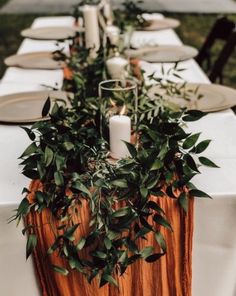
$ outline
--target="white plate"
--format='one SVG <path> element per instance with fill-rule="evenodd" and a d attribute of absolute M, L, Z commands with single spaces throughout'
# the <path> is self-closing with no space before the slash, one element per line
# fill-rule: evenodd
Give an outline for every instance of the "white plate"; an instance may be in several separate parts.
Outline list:
<path fill-rule="evenodd" d="M 205 84 L 191 83 L 187 83 L 184 88 L 180 91 L 183 95 L 175 96 L 177 97 L 166 95 L 165 90 L 161 89 L 159 85 L 153 87 L 148 91 L 148 95 L 151 99 L 155 99 L 155 94 L 159 94 L 163 96 L 163 99 L 170 103 L 182 108 L 186 108 L 189 110 L 200 110 L 206 112 L 212 112 L 224 110 L 232 107 L 236 105 L 236 90 L 222 85 L 214 84 Z M 186 92 L 191 100 L 189 101 L 185 100 L 183 97 Z M 198 95 L 202 95 L 203 98 L 197 99 Z M 193 91 L 198 89 L 196 95 Z M 181 86 L 181 84 L 177 84 L 177 86 Z"/>
<path fill-rule="evenodd" d="M 13 55 L 5 59 L 4 61 L 7 66 L 19 67 L 29 69 L 49 69 L 47 70 L 59 69 L 63 68 L 66 66 L 65 62 L 59 60 L 55 60 L 52 52 L 34 52 L 30 53 L 16 55 Z"/>
<path fill-rule="evenodd" d="M 171 18 L 165 18 L 161 19 L 151 19 L 147 20 L 148 25 L 146 26 L 142 26 L 139 28 L 137 28 L 137 30 L 144 31 L 156 31 L 168 29 L 172 29 L 177 28 L 180 24 L 179 20 L 178 20 Z"/>
<path fill-rule="evenodd" d="M 22 31 L 21 34 L 23 37 L 28 38 L 42 40 L 62 40 L 67 39 L 74 38 L 77 32 L 83 32 L 85 28 L 77 27 L 44 27 L 40 28 L 29 28 Z"/>
<path fill-rule="evenodd" d="M 57 102 L 61 105 L 70 106 L 70 104 L 67 93 L 62 91 L 33 91 L 35 92 L 30 92 L 16 93 L 8 95 L 0 96 L 0 122 L 5 123 L 31 123 L 39 121 L 49 119 L 42 116 L 42 110 L 45 103 L 48 97 L 50 97 L 52 102 Z"/>
<path fill-rule="evenodd" d="M 194 48 L 189 46 L 185 46 L 179 45 L 181 46 L 173 45 L 158 45 L 160 46 L 149 47 L 145 47 L 137 49 L 129 49 L 125 51 L 125 55 L 132 58 L 137 58 L 147 62 L 160 63 L 167 63 L 178 62 L 190 59 L 195 57 L 198 53 L 197 49 Z"/>

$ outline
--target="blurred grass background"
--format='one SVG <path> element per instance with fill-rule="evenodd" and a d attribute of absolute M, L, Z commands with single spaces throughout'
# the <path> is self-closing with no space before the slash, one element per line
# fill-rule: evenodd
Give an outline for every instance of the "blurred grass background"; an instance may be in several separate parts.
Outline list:
<path fill-rule="evenodd" d="M 20 34 L 21 30 L 25 28 L 30 26 L 32 22 L 37 15 L 30 15 L 0 15 L 0 76 L 1 78 L 5 70 L 5 67 L 3 62 L 4 58 L 12 54 L 16 53 L 19 46 L 22 41 Z M 177 33 L 180 37 L 184 44 L 191 45 L 199 49 L 202 45 L 205 39 L 213 24 L 218 16 L 217 15 L 209 14 L 199 15 L 201 14 L 181 14 L 169 13 L 165 16 L 176 18 L 180 20 L 181 26 L 177 29 Z M 224 70 L 224 84 L 231 86 L 236 88 L 236 53 L 233 54 Z M 222 45 L 219 43 L 214 47 L 212 52 L 213 58 L 216 57 Z M 236 15 L 229 15 L 228 17 L 236 22 Z M 3 2 L 7 0 L 0 0 L 0 7 Z"/>
<path fill-rule="evenodd" d="M 7 0 L 0 0 L 0 7 L 1 7 L 9 1 Z"/>

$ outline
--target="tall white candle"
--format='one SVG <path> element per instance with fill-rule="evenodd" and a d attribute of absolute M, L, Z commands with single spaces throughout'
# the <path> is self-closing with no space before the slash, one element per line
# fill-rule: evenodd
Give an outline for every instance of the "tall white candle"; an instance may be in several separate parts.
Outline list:
<path fill-rule="evenodd" d="M 108 24 L 112 24 L 112 16 L 113 18 L 111 4 L 109 0 L 106 0 L 103 8 L 103 13 L 105 17 L 107 20 L 107 22 Z"/>
<path fill-rule="evenodd" d="M 116 56 L 107 60 L 106 63 L 107 68 L 108 72 L 112 79 L 125 79 L 127 72 L 128 61 L 122 57 L 118 56 Z"/>
<path fill-rule="evenodd" d="M 110 118 L 109 122 L 110 142 L 110 147 L 111 157 L 118 159 L 122 158 L 127 157 L 130 155 L 128 150 L 124 142 L 122 141 L 130 142 L 131 138 L 131 121 L 129 117 L 124 115 L 115 115 Z"/>
<path fill-rule="evenodd" d="M 92 54 L 95 58 L 96 55 L 96 51 L 99 49 L 100 45 L 99 25 L 98 22 L 98 13 L 97 6 L 93 5 L 85 5 L 82 9 L 83 13 L 85 30 L 85 42 L 86 48 L 93 48 L 92 53 Z"/>
<path fill-rule="evenodd" d="M 110 26 L 106 26 L 105 32 L 110 41 L 110 43 L 113 45 L 117 45 L 118 47 L 119 43 L 120 34 L 120 30 L 117 26 L 109 25 Z"/>

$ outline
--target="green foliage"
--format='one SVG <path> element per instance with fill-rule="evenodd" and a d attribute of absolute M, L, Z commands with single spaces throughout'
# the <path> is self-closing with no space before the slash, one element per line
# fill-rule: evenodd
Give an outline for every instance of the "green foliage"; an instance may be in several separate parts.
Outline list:
<path fill-rule="evenodd" d="M 114 11 L 115 19 L 116 23 L 120 29 L 124 32 L 127 27 L 131 26 L 134 28 L 139 28 L 149 24 L 142 16 L 142 15 L 145 11 L 141 8 L 141 4 L 144 2 L 141 0 L 135 1 L 127 0 L 122 3 L 122 9 Z"/>
<path fill-rule="evenodd" d="M 50 120 L 34 123 L 31 128 L 24 128 L 32 142 L 21 155 L 23 169 L 22 173 L 31 179 L 39 179 L 44 185 L 43 191 L 36 192 L 34 201 L 30 203 L 25 196 L 17 211 L 15 219 L 19 220 L 27 215 L 29 211 L 40 213 L 47 208 L 60 225 L 56 230 L 52 227 L 56 239 L 48 251 L 47 256 L 54 254 L 63 258 L 68 262 L 68 266 L 52 266 L 56 272 L 66 275 L 72 270 L 83 273 L 90 283 L 95 277 L 99 279 L 101 287 L 108 283 L 117 285 L 114 274 L 122 275 L 130 264 L 138 260 L 144 260 L 151 263 L 157 260 L 166 253 L 168 247 L 161 232 L 163 228 L 172 229 L 167 217 L 158 202 L 158 198 L 171 198 L 177 201 L 186 213 L 190 196 L 209 197 L 206 193 L 192 187 L 190 181 L 198 172 L 199 163 L 214 167 L 214 163 L 202 156 L 197 156 L 208 147 L 209 141 L 198 142 L 199 134 L 192 135 L 185 132 L 183 128 L 187 121 L 199 120 L 204 114 L 199 111 L 172 110 L 169 106 L 163 105 L 161 97 L 151 100 L 147 95 L 148 87 L 142 82 L 139 87 L 138 120 L 136 131 L 138 138 L 138 144 L 125 143 L 131 155 L 114 163 L 108 160 L 109 149 L 108 144 L 100 134 L 99 117 L 99 103 L 97 91 L 98 84 L 103 78 L 105 68 L 102 47 L 99 51 L 96 60 L 91 60 L 88 49 L 77 47 L 73 53 L 69 65 L 73 72 L 73 80 L 65 82 L 65 88 L 75 93 L 69 109 L 54 103 L 52 110 L 50 99 L 47 100 L 42 112 Z M 78 237 L 76 233 L 81 225 L 74 222 L 73 217 L 79 217 L 84 200 L 88 203 L 91 214 L 89 224 L 89 232 L 86 237 Z M 35 226 L 31 225 L 23 231 L 28 233 L 27 257 L 31 254 L 37 243 L 37 238 L 34 232 Z M 139 248 L 139 240 L 145 240 L 150 232 L 155 238 L 155 245 Z M 173 93 L 173 82 L 164 87 Z M 82 257 L 85 250 L 89 252 L 88 258 Z M 161 81 L 155 81 L 162 86 Z M 189 185 L 190 191 L 185 190 Z"/>

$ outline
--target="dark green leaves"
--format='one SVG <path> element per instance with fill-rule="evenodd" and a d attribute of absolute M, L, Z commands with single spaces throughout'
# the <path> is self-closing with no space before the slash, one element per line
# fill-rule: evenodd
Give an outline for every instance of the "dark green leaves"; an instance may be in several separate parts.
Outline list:
<path fill-rule="evenodd" d="M 145 259 L 146 262 L 151 263 L 155 262 L 156 261 L 161 258 L 164 254 L 165 253 L 157 253 L 155 254 L 154 254 L 146 258 Z"/>
<path fill-rule="evenodd" d="M 34 180 L 39 178 L 39 173 L 35 170 L 25 170 L 21 173 L 24 175 L 29 178 Z"/>
<path fill-rule="evenodd" d="M 90 198 L 91 196 L 91 194 L 88 188 L 80 181 L 75 181 L 74 183 L 73 181 L 71 188 L 74 189 L 75 189 L 89 196 Z"/>
<path fill-rule="evenodd" d="M 209 145 L 211 141 L 212 140 L 205 140 L 201 142 L 196 146 L 195 151 L 195 153 L 199 154 L 200 153 L 201 153 L 206 150 L 206 149 Z"/>
<path fill-rule="evenodd" d="M 55 185 L 56 184 L 58 186 L 63 186 L 64 184 L 64 179 L 62 173 L 58 171 L 57 170 L 54 174 Z"/>
<path fill-rule="evenodd" d="M 163 167 L 164 163 L 159 159 L 155 160 L 155 161 L 152 165 L 150 170 L 152 171 L 153 170 L 158 170 Z"/>
<path fill-rule="evenodd" d="M 26 127 L 22 127 L 20 128 L 24 129 L 30 139 L 30 140 L 34 141 L 35 139 L 35 135 L 32 130 Z"/>
<path fill-rule="evenodd" d="M 117 282 L 111 275 L 104 273 L 102 276 L 100 284 L 100 287 L 104 286 L 106 283 L 109 283 L 118 287 L 118 283 Z"/>
<path fill-rule="evenodd" d="M 149 247 L 145 247 L 141 252 L 141 256 L 142 258 L 146 258 L 150 256 L 153 252 L 154 248 L 150 246 Z"/>
<path fill-rule="evenodd" d="M 27 241 L 26 250 L 26 259 L 28 259 L 28 257 L 29 257 L 36 246 L 37 244 L 37 236 L 34 234 L 29 234 Z"/>
<path fill-rule="evenodd" d="M 184 157 L 185 161 L 186 159 L 187 164 L 189 167 L 190 168 L 194 171 L 197 172 L 199 172 L 198 168 L 193 158 L 190 154 L 186 154 Z"/>
<path fill-rule="evenodd" d="M 111 217 L 114 218 L 116 218 L 126 216 L 126 215 L 131 213 L 131 211 L 130 207 L 125 207 L 120 209 L 119 209 L 112 213 Z"/>
<path fill-rule="evenodd" d="M 205 157 L 199 157 L 199 161 L 202 162 L 200 163 L 206 166 L 208 166 L 214 168 L 218 168 L 218 166 L 213 162 L 207 158 Z"/>
<path fill-rule="evenodd" d="M 196 189 L 193 189 L 189 191 L 189 194 L 194 197 L 202 197 L 206 198 L 205 197 L 207 198 L 211 198 L 208 194 L 200 190 Z"/>
<path fill-rule="evenodd" d="M 37 151 L 37 147 L 35 143 L 34 142 L 28 146 L 20 157 L 21 158 L 23 158 L 32 154 L 36 152 Z"/>
<path fill-rule="evenodd" d="M 59 273 L 65 276 L 67 276 L 69 273 L 69 271 L 65 268 L 59 266 L 53 265 L 53 267 L 54 271 Z"/>
<path fill-rule="evenodd" d="M 172 231 L 172 228 L 169 222 L 162 216 L 158 214 L 156 214 L 155 216 L 154 214 L 153 220 L 157 223 L 167 228 Z"/>
<path fill-rule="evenodd" d="M 130 154 L 132 157 L 132 158 L 136 158 L 137 154 L 137 153 L 136 149 L 134 145 L 128 142 L 125 142 L 126 145 Z"/>
<path fill-rule="evenodd" d="M 85 245 L 86 241 L 86 240 L 83 236 L 78 243 L 76 247 L 77 250 L 82 250 Z"/>
<path fill-rule="evenodd" d="M 123 188 L 127 188 L 128 184 L 127 186 L 127 181 L 124 179 L 116 179 L 118 180 L 111 181 L 111 185 L 116 187 Z"/>
<path fill-rule="evenodd" d="M 156 234 L 155 232 L 155 238 L 157 242 L 163 251 L 164 252 L 166 252 L 166 248 L 167 248 L 165 240 L 161 232 L 157 232 Z"/>
<path fill-rule="evenodd" d="M 180 205 L 184 210 L 186 214 L 188 211 L 188 198 L 186 194 L 187 193 L 182 192 L 179 197 L 178 200 Z"/>
<path fill-rule="evenodd" d="M 64 142 L 63 145 L 62 145 L 65 150 L 68 151 L 72 150 L 74 148 L 74 144 L 70 142 Z"/>
<path fill-rule="evenodd" d="M 155 202 L 154 201 L 150 201 L 147 203 L 147 207 L 156 211 L 157 212 L 163 213 L 164 215 L 164 212 L 162 208 Z"/>
<path fill-rule="evenodd" d="M 46 100 L 42 110 L 42 117 L 43 117 L 47 116 L 50 110 L 51 104 L 50 97 L 48 97 L 47 100 Z"/>
<path fill-rule="evenodd" d="M 201 133 L 197 133 L 195 134 L 194 134 L 190 136 L 184 141 L 183 146 L 184 149 L 189 149 L 193 147 L 199 138 L 200 134 Z"/>
<path fill-rule="evenodd" d="M 26 215 L 29 212 L 30 208 L 30 204 L 27 198 L 24 198 L 21 202 L 17 210 L 17 215 L 22 216 Z"/>
<path fill-rule="evenodd" d="M 73 234 L 79 225 L 80 224 L 76 224 L 66 230 L 64 234 L 64 237 L 71 241 L 75 240 L 74 239 Z"/>
<path fill-rule="evenodd" d="M 188 110 L 190 111 L 186 111 L 185 114 L 186 114 L 183 118 L 183 119 L 185 122 L 196 121 L 205 116 L 208 113 L 201 112 L 203 111 L 195 110 Z"/>
<path fill-rule="evenodd" d="M 45 163 L 45 166 L 48 167 L 51 163 L 53 159 L 54 154 L 52 149 L 51 149 L 47 146 L 45 149 L 44 159 Z"/>

